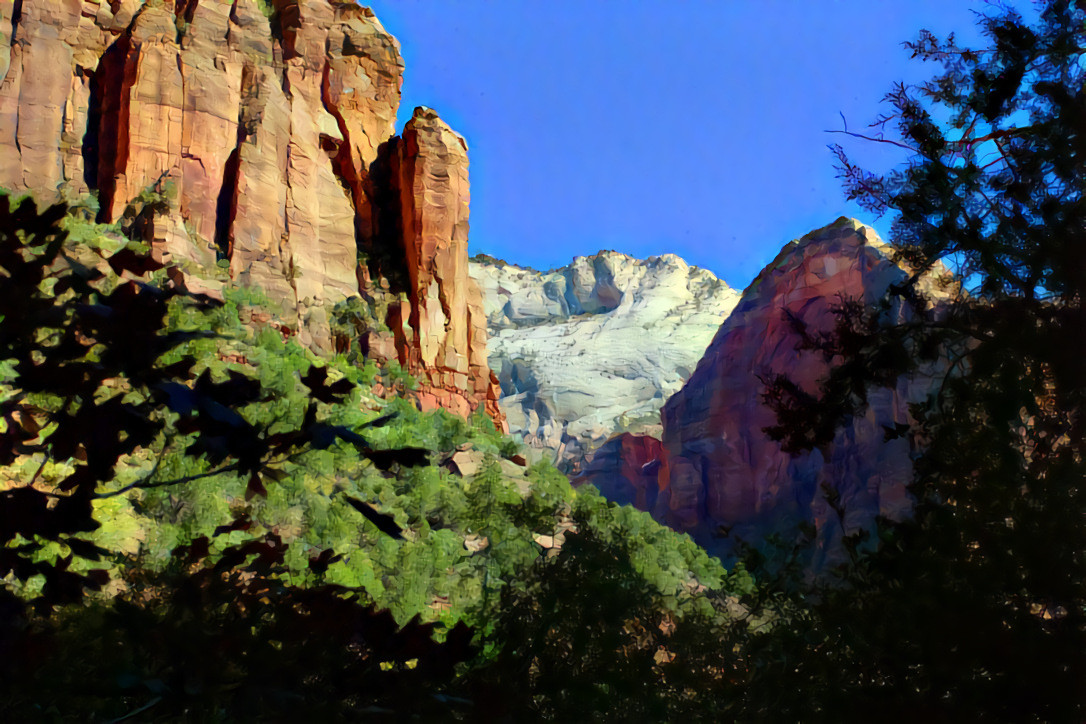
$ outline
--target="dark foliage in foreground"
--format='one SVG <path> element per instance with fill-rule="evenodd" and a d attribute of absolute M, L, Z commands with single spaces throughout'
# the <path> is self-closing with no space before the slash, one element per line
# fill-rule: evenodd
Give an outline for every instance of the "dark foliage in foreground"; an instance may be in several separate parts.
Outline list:
<path fill-rule="evenodd" d="M 0 356 L 13 374 L 0 408 L 7 429 L 0 436 L 0 464 L 9 465 L 28 457 L 45 465 L 71 459 L 71 471 L 54 485 L 34 477 L 5 487 L 0 498 L 0 575 L 41 582 L 38 593 L 22 600 L 7 590 L 0 592 L 1 713 L 10 721 L 73 717 L 180 717 L 195 720 L 275 720 L 371 713 L 412 710 L 448 711 L 447 705 L 434 698 L 413 696 L 423 681 L 448 680 L 456 663 L 469 658 L 471 633 L 463 624 L 449 631 L 444 643 L 434 642 L 432 625 L 397 626 L 390 614 L 360 603 L 352 592 L 333 586 L 294 588 L 273 575 L 283 571 L 287 545 L 275 533 L 224 548 L 211 559 L 207 537 L 175 550 L 173 566 L 161 574 L 130 567 L 121 597 L 80 607 L 86 594 L 109 582 L 109 571 L 92 565 L 113 555 L 82 536 L 99 528 L 92 502 L 138 488 L 177 486 L 197 478 L 230 473 L 247 480 L 247 496 L 266 496 L 265 480 L 283 479 L 278 467 L 307 449 L 323 449 L 341 439 L 380 469 L 428 463 L 427 451 L 413 448 L 374 451 L 356 431 L 330 424 L 319 416 L 317 402 L 340 402 L 352 386 L 328 382 L 326 370 L 314 367 L 301 379 L 313 397 L 299 429 L 273 432 L 250 423 L 237 409 L 269 395 L 258 381 L 233 372 L 221 383 L 192 373 L 193 357 L 165 366 L 158 361 L 165 353 L 202 332 L 177 332 L 164 329 L 167 303 L 182 292 L 139 279 L 160 266 L 140 251 L 124 247 L 93 267 L 69 255 L 60 222 L 67 210 L 59 205 L 40 212 L 29 198 L 13 209 L 9 197 L 0 194 Z M 120 461 L 164 435 L 188 437 L 187 456 L 205 461 L 212 470 L 182 479 L 155 479 L 155 472 L 121 489 L 108 489 Z M 318 573 L 332 562 L 332 550 L 311 555 L 310 568 Z M 385 517 L 360 502 L 385 534 L 399 533 Z M 215 532 L 217 537 L 252 525 L 241 515 Z M 49 544 L 68 554 L 42 555 Z M 121 278 L 107 279 L 105 264 Z M 212 305 L 211 299 L 192 299 L 193 304 Z"/>
<path fill-rule="evenodd" d="M 493 663 L 474 677 L 474 695 L 482 713 L 519 720 L 528 715 L 546 721 L 656 721 L 709 720 L 725 713 L 743 675 L 741 658 L 724 643 L 750 624 L 743 616 L 726 616 L 727 604 L 721 598 L 702 611 L 688 611 L 681 617 L 662 608 L 632 564 L 629 545 L 587 530 L 568 539 L 559 557 L 538 562 L 524 589 L 508 589 L 501 603 L 501 615 L 493 634 L 498 653 Z"/>
<path fill-rule="evenodd" d="M 149 274 L 159 267 L 144 251 L 119 238 L 117 251 L 67 242 L 63 209 L 38 210 L 29 199 L 15 208 L 0 194 L 0 270 L 9 277 L 0 297 L 5 463 L 0 469 L 0 553 L 7 577 L 0 592 L 0 718 L 15 721 L 290 721 L 418 718 L 422 720 L 601 717 L 620 694 L 631 716 L 704 710 L 722 673 L 715 656 L 717 638 L 731 620 L 708 596 L 749 589 L 749 576 L 727 572 L 689 540 L 658 525 L 645 514 L 572 489 L 563 475 L 542 465 L 509 480 L 495 457 L 516 448 L 486 421 L 422 415 L 404 398 L 379 402 L 359 389 L 372 374 L 364 359 L 321 366 L 272 328 L 255 335 L 225 303 L 194 297 Z M 430 462 L 474 446 L 485 462 L 475 476 L 459 477 Z M 526 661 L 547 673 L 524 678 Z M 569 625 L 593 634 L 583 643 Z"/>
<path fill-rule="evenodd" d="M 177 566 L 164 574 L 142 574 L 128 581 L 128 591 L 107 603 L 67 607 L 57 617 L 24 619 L 17 635 L 9 640 L 2 666 L 5 718 L 10 721 L 116 719 L 139 714 L 141 721 L 392 721 L 410 713 L 429 721 L 449 718 L 461 705 L 440 695 L 436 685 L 453 679 L 454 665 L 472 657 L 471 630 L 462 624 L 448 632 L 444 644 L 433 641 L 434 625 L 412 622 L 400 627 L 389 613 L 358 602 L 343 590 L 330 585 L 306 589 L 284 586 L 275 576 L 286 546 L 271 538 L 230 552 L 215 565 L 206 559 L 207 540 L 177 554 Z M 256 557 L 246 566 L 231 565 L 232 554 Z"/>
<path fill-rule="evenodd" d="M 826 383 L 821 400 L 798 399 L 780 379 L 771 399 L 784 414 L 772 432 L 793 449 L 820 445 L 836 420 L 863 408 L 867 386 L 884 383 L 887 370 L 944 359 L 945 377 L 929 403 L 912 410 L 916 422 L 906 431 L 924 450 L 915 464 L 915 514 L 909 523 L 882 525 L 878 549 L 843 572 L 845 586 L 818 592 L 815 604 L 778 632 L 778 656 L 788 665 L 767 669 L 762 676 L 785 692 L 778 711 L 783 719 L 899 718 L 904 721 L 1081 721 L 1086 712 L 1086 273 L 1086 70 L 1086 11 L 1078 2 L 1045 2 L 1039 27 L 1029 27 L 1011 10 L 981 20 L 990 48 L 968 51 L 924 33 L 911 47 L 914 56 L 941 63 L 944 73 L 918 89 L 899 87 L 886 98 L 895 110 L 875 125 L 895 123 L 902 144 L 912 149 L 908 166 L 883 178 L 860 170 L 835 146 L 848 196 L 875 212 L 895 211 L 892 234 L 901 261 L 916 272 L 878 308 L 841 307 L 836 337 L 809 342 L 832 360 L 844 345 L 849 353 Z M 941 262 L 956 272 L 964 287 L 959 297 L 934 309 L 916 293 L 920 277 Z M 951 110 L 950 128 L 939 125 L 928 112 L 934 103 Z M 889 309 L 910 307 L 913 321 L 902 323 Z"/>

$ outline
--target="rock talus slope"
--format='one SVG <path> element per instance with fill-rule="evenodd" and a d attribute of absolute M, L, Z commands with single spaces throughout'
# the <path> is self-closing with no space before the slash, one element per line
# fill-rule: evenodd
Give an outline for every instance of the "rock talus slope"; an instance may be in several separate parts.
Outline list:
<path fill-rule="evenodd" d="M 427 134 L 409 129 L 402 141 L 393 140 L 403 69 L 398 43 L 365 7 L 335 0 L 112 0 L 0 0 L 0 186 L 47 201 L 97 198 L 101 223 L 127 219 L 160 259 L 175 264 L 194 285 L 199 271 L 226 264 L 234 282 L 261 288 L 278 309 L 284 328 L 315 349 L 332 349 L 328 312 L 335 303 L 381 287 L 359 264 L 359 252 L 378 245 L 378 205 L 412 204 L 415 197 L 437 200 L 418 207 L 410 230 L 385 255 L 407 255 L 400 264 L 423 264 L 417 272 L 452 311 L 470 306 L 479 294 L 449 269 L 467 267 L 466 156 L 455 179 L 427 172 L 400 188 L 378 188 L 371 177 L 383 148 Z M 466 316 L 456 330 L 431 341 L 431 329 L 413 327 L 393 351 L 403 364 L 417 359 L 416 373 L 441 379 L 434 402 L 464 412 L 483 405 L 496 414 L 497 388 L 485 366 L 485 328 L 465 334 Z M 441 143 L 415 143 L 414 168 L 437 168 L 446 162 Z M 409 294 L 403 324 L 428 324 L 434 315 L 416 306 L 430 297 Z M 409 234 L 427 238 L 428 254 L 413 254 Z M 436 344 L 441 358 L 417 351 Z"/>
<path fill-rule="evenodd" d="M 680 257 L 668 254 L 642 261 L 617 252 L 604 251 L 592 256 L 575 258 L 570 265 L 545 273 L 479 257 L 471 263 L 471 273 L 482 288 L 489 335 L 490 366 L 498 373 L 503 395 L 501 403 L 513 434 L 521 435 L 537 457 L 546 456 L 566 471 L 577 472 L 586 452 L 594 450 L 616 431 L 659 432 L 658 411 L 666 398 L 681 387 L 717 329 L 738 299 L 738 294 L 708 271 L 687 265 Z"/>
<path fill-rule="evenodd" d="M 909 403 L 924 401 L 931 388 L 932 372 L 899 378 L 894 389 L 873 389 L 867 411 L 844 424 L 829 447 L 792 457 L 763 431 L 777 420 L 763 400 L 764 380 L 783 373 L 811 394 L 829 369 L 820 355 L 800 348 L 800 338 L 785 314 L 789 312 L 807 324 L 812 333 L 832 331 L 834 320 L 831 307 L 843 297 L 875 302 L 892 284 L 903 280 L 907 273 L 888 258 L 888 249 L 869 226 L 845 218 L 789 244 L 744 292 L 741 300 L 718 331 L 689 380 L 662 408 L 663 435 L 658 456 L 647 459 L 645 442 L 617 438 L 592 462 L 580 480 L 593 483 L 613 499 L 641 501 L 659 521 L 687 533 L 712 551 L 727 553 L 739 538 L 755 543 L 774 531 L 794 533 L 797 522 L 809 522 L 816 528 L 815 543 L 808 565 L 823 570 L 844 559 L 841 535 L 871 528 L 877 515 L 900 520 L 912 507 L 906 488 L 912 477 L 913 442 L 905 437 L 886 440 L 886 430 L 909 420 Z M 949 280 L 931 277 L 923 291 L 935 299 Z M 822 486 L 830 486 L 837 494 L 845 515 L 839 517 L 827 499 Z"/>

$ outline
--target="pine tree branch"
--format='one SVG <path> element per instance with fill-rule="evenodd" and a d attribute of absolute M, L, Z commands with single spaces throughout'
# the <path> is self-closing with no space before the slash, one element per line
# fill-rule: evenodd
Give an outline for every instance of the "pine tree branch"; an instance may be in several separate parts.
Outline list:
<path fill-rule="evenodd" d="M 921 154 L 919 150 L 915 148 L 899 142 L 889 139 L 869 136 L 862 134 L 845 130 L 823 130 L 827 133 L 834 133 L 846 135 L 877 143 L 881 143 L 896 146 L 914 153 Z"/>
<path fill-rule="evenodd" d="M 228 472 L 234 472 L 241 469 L 241 463 L 235 463 L 214 470 L 166 481 L 148 482 L 153 476 L 158 467 L 157 462 L 155 468 L 144 479 L 132 483 L 118 490 L 104 493 L 96 493 L 93 498 L 105 498 L 117 496 L 135 489 L 148 489 L 182 484 L 195 481 Z"/>

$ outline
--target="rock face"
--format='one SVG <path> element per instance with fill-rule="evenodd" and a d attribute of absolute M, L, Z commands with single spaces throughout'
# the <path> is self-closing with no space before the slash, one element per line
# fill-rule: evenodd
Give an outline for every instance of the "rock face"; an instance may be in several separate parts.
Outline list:
<path fill-rule="evenodd" d="M 476 399 L 485 401 L 486 410 L 496 419 L 500 419 L 498 382 L 488 366 L 486 321 L 480 290 L 468 273 L 467 243 L 469 199 L 467 145 L 463 138 L 453 132 L 432 110 L 418 107 L 390 157 L 390 178 L 400 201 L 398 222 L 408 275 L 409 324 L 397 326 L 399 348 L 406 350 L 406 366 L 423 385 L 420 397 L 426 407 L 445 407 L 466 415 L 471 411 L 461 391 L 467 388 Z"/>
<path fill-rule="evenodd" d="M 681 387 L 721 323 L 738 300 L 738 294 L 706 270 L 690 266 L 673 254 L 641 261 L 619 253 L 603 251 L 593 256 L 576 258 L 570 265 L 545 273 L 479 257 L 471 265 L 471 273 L 482 287 L 489 335 L 490 366 L 498 372 L 502 391 L 501 404 L 513 434 L 522 436 L 537 457 L 547 456 L 568 472 L 576 472 L 586 452 L 593 450 L 617 431 L 659 432 L 658 411 L 666 398 Z"/>
<path fill-rule="evenodd" d="M 726 554 L 738 538 L 754 543 L 773 531 L 794 532 L 798 522 L 812 523 L 816 531 L 810 567 L 821 571 L 845 559 L 840 535 L 871 528 L 877 515 L 900 520 L 912 506 L 905 486 L 912 480 L 912 446 L 907 436 L 887 440 L 886 431 L 909 421 L 909 403 L 925 400 L 935 371 L 899 379 L 895 389 L 874 389 L 867 412 L 845 424 L 829 447 L 792 457 L 763 432 L 777 420 L 762 398 L 765 387 L 760 379 L 783 373 L 811 394 L 829 369 L 819 354 L 798 348 L 799 337 L 784 315 L 788 311 L 804 321 L 811 332 L 833 330 L 832 306 L 842 296 L 873 302 L 907 274 L 887 258 L 887 248 L 871 229 L 853 220 L 842 219 L 787 245 L 745 291 L 739 303 L 717 333 L 690 379 L 662 408 L 663 436 L 658 456 L 647 459 L 645 442 L 623 438 L 609 442 L 609 457 L 595 458 L 580 481 L 594 483 L 608 496 L 645 506 L 657 520 L 689 534 L 712 551 Z M 937 298 L 949 280 L 930 278 L 923 289 L 929 298 Z M 844 514 L 840 517 L 827 500 L 823 485 L 837 492 Z"/>
<path fill-rule="evenodd" d="M 578 481 L 589 481 L 597 484 L 609 499 L 623 505 L 632 505 L 642 511 L 654 511 L 660 490 L 658 480 L 661 463 L 665 455 L 661 441 L 652 436 L 627 433 L 622 433 L 612 437 L 593 453 Z"/>
<path fill-rule="evenodd" d="M 394 309 L 400 329 L 395 356 L 421 376 L 436 376 L 441 393 L 426 400 L 464 413 L 484 404 L 497 416 L 496 389 L 485 363 L 485 330 L 464 313 L 434 339 L 432 298 L 455 301 L 445 314 L 460 314 L 474 297 L 466 278 L 467 180 L 463 146 L 453 163 L 437 117 L 429 110 L 396 141 L 394 135 L 403 69 L 398 43 L 365 7 L 335 0 L 0 0 L 0 186 L 16 192 L 29 191 L 42 201 L 97 198 L 100 222 L 126 221 L 151 244 L 154 254 L 188 274 L 226 266 L 232 281 L 261 289 L 279 310 L 283 326 L 315 349 L 332 349 L 328 315 L 332 305 L 353 296 L 381 294 L 388 286 L 359 266 L 359 254 L 393 239 L 384 256 L 400 256 L 400 266 L 420 265 L 413 272 L 425 294 L 407 296 L 408 310 Z M 402 146 L 405 172 L 419 176 L 399 186 L 381 187 L 372 177 L 383 153 Z M 406 235 L 381 236 L 377 221 L 404 206 L 415 209 Z M 445 167 L 457 170 L 454 178 L 439 175 Z"/>

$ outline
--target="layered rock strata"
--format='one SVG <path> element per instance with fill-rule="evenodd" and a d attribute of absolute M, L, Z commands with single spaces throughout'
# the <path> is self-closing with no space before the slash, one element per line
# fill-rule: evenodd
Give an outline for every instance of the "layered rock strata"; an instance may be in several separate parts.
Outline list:
<path fill-rule="evenodd" d="M 869 408 L 843 425 L 830 445 L 792 457 L 764 432 L 777 421 L 764 399 L 765 381 L 782 373 L 812 395 L 830 369 L 820 354 L 802 348 L 800 337 L 787 316 L 794 315 L 814 334 L 834 329 L 833 305 L 845 298 L 875 303 L 892 284 L 905 280 L 907 272 L 890 260 L 888 248 L 869 227 L 850 219 L 843 219 L 787 245 L 746 290 L 682 389 L 668 400 L 661 413 L 663 432 L 658 454 L 649 459 L 650 443 L 626 437 L 609 442 L 609 454 L 594 460 L 580 481 L 592 483 L 613 499 L 633 502 L 667 525 L 686 532 L 715 553 L 729 553 L 737 539 L 757 543 L 774 531 L 794 535 L 800 523 L 812 524 L 816 535 L 807 565 L 822 571 L 845 559 L 841 536 L 872 528 L 877 515 L 897 521 L 910 512 L 908 489 L 916 445 L 908 436 L 886 435 L 910 421 L 909 404 L 924 401 L 934 385 L 935 368 L 899 378 L 894 387 L 872 389 Z M 938 299 L 952 283 L 946 276 L 931 275 L 921 287 L 929 299 Z"/>
<path fill-rule="evenodd" d="M 521 436 L 536 456 L 551 459 L 562 469 L 576 474 L 585 456 L 618 431 L 660 433 L 658 410 L 669 395 L 677 391 L 688 377 L 716 330 L 738 300 L 738 294 L 709 272 L 689 265 L 673 254 L 639 260 L 620 253 L 604 251 L 592 256 L 575 258 L 570 265 L 544 273 L 481 257 L 472 260 L 471 273 L 482 288 L 489 335 L 490 366 L 498 373 L 502 391 L 501 405 L 513 434 Z"/>
<path fill-rule="evenodd" d="M 378 204 L 418 206 L 409 231 L 381 253 L 420 266 L 416 276 L 427 279 L 425 295 L 405 295 L 411 310 L 392 321 L 409 329 L 395 337 L 400 346 L 384 345 L 438 391 L 425 400 L 465 413 L 482 405 L 496 413 L 497 388 L 485 366 L 485 330 L 466 335 L 467 315 L 455 321 L 456 332 L 431 337 L 433 315 L 423 308 L 433 287 L 453 315 L 478 296 L 451 268 L 467 268 L 466 157 L 455 179 L 427 172 L 397 189 L 377 188 L 371 177 L 383 149 L 428 134 L 411 128 L 402 140 L 393 140 L 403 67 L 398 43 L 365 7 L 334 0 L 0 0 L 0 187 L 33 194 L 42 201 L 97 199 L 101 223 L 124 221 L 191 282 L 206 290 L 209 269 L 226 268 L 233 282 L 260 288 L 279 312 L 284 328 L 318 350 L 332 349 L 328 312 L 336 302 L 383 288 L 359 263 L 359 253 L 384 242 L 377 230 Z M 447 162 L 442 143 L 417 143 L 412 168 L 438 168 Z M 426 236 L 427 254 L 415 253 L 419 234 Z M 416 205 L 415 198 L 441 199 Z"/>

